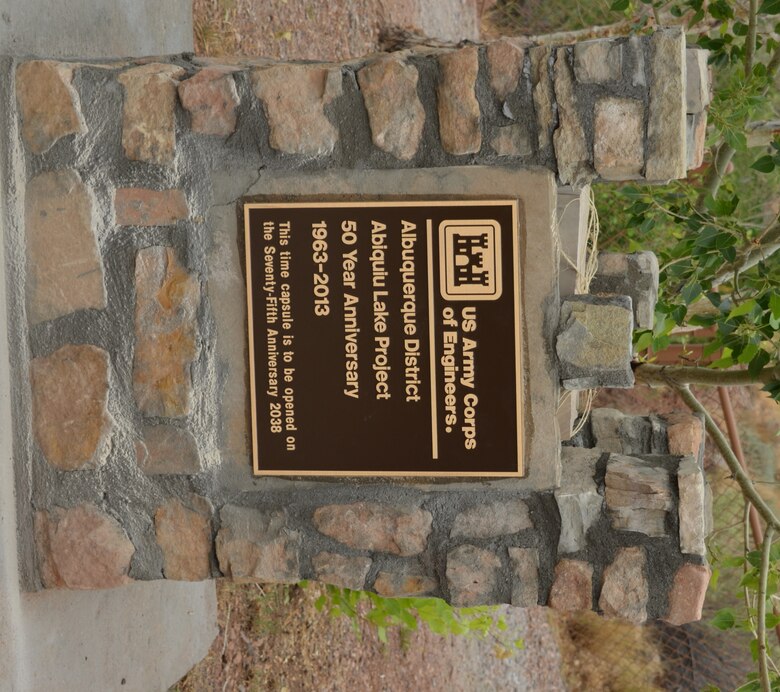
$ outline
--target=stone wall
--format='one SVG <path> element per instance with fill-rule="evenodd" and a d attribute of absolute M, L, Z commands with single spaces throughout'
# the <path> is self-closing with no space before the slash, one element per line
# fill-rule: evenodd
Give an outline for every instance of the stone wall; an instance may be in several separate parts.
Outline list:
<path fill-rule="evenodd" d="M 554 344 L 559 315 L 557 246 L 553 237 L 555 182 L 580 185 L 593 180 L 664 180 L 686 175 L 686 52 L 681 32 L 672 31 L 565 47 L 527 46 L 509 39 L 447 51 L 418 51 L 376 56 L 340 65 L 277 64 L 261 59 L 219 63 L 189 56 L 100 63 L 2 60 L 2 88 L 6 183 L 10 201 L 4 219 L 14 377 L 15 439 L 23 579 L 27 587 L 99 588 L 150 579 L 198 580 L 220 576 L 283 582 L 311 578 L 389 595 L 436 594 L 460 605 L 497 602 L 595 608 L 639 620 L 646 616 L 682 621 L 697 616 L 688 598 L 705 574 L 700 543 L 683 533 L 705 514 L 694 495 L 680 490 L 681 478 L 701 479 L 699 446 L 672 448 L 672 439 L 633 451 L 564 449 L 562 465 L 556 423 L 560 378 Z M 239 229 L 240 200 L 252 196 L 507 194 L 523 202 L 523 297 L 528 476 L 519 480 L 459 483 L 252 478 L 247 439 L 246 312 Z M 701 81 L 706 84 L 706 65 L 693 60 Z M 628 600 L 620 601 L 624 581 L 632 584 Z"/>

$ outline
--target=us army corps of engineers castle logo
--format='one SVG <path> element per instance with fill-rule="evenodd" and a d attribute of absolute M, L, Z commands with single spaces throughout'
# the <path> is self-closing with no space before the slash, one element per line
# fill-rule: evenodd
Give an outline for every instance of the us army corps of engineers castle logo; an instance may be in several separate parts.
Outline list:
<path fill-rule="evenodd" d="M 493 220 L 445 220 L 439 224 L 440 282 L 441 296 L 446 300 L 474 301 L 481 300 L 498 300 L 502 293 L 501 256 L 501 236 L 499 224 Z"/>

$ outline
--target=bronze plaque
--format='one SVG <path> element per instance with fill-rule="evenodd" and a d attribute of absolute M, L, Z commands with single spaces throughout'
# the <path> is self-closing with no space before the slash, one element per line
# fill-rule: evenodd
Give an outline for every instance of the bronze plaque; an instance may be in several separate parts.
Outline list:
<path fill-rule="evenodd" d="M 251 203 L 244 204 L 254 473 L 260 475 L 422 476 L 519 476 L 523 471 L 520 311 L 518 256 L 518 210 L 516 201 L 450 201 L 369 202 Z"/>

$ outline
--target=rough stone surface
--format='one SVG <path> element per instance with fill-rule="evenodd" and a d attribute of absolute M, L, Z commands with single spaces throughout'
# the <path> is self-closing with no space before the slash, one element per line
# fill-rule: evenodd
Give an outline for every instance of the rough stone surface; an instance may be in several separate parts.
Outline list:
<path fill-rule="evenodd" d="M 179 189 L 157 190 L 142 188 L 118 188 L 115 194 L 115 212 L 116 224 L 124 226 L 161 226 L 174 224 L 189 217 L 189 210 L 186 197 L 183 191 Z"/>
<path fill-rule="evenodd" d="M 704 423 L 702 419 L 692 414 L 683 412 L 676 412 L 664 415 L 667 427 L 668 450 L 670 454 L 678 456 L 692 456 L 696 459 L 701 459 L 703 455 L 705 434 Z"/>
<path fill-rule="evenodd" d="M 135 551 L 134 546 L 116 520 L 91 504 L 83 504 L 67 509 L 57 507 L 48 512 L 37 512 L 35 519 L 35 529 L 41 577 L 46 588 L 97 589 L 116 587 L 130 582 L 128 575 L 131 559 Z"/>
<path fill-rule="evenodd" d="M 619 550 L 613 562 L 604 570 L 601 593 L 598 604 L 600 610 L 608 617 L 619 617 L 637 624 L 647 621 L 647 605 L 649 597 L 649 588 L 645 573 L 646 561 L 646 553 L 644 547 L 627 547 Z"/>
<path fill-rule="evenodd" d="M 574 49 L 574 70 L 577 81 L 583 83 L 602 83 L 619 80 L 622 75 L 622 57 L 623 47 L 619 42 L 598 39 L 575 44 Z"/>
<path fill-rule="evenodd" d="M 707 589 L 710 581 L 711 573 L 709 566 L 705 565 L 685 564 L 679 568 L 675 574 L 672 588 L 669 594 L 669 601 L 667 613 L 663 619 L 670 624 L 677 626 L 700 620 L 702 616 L 702 610 Z"/>
<path fill-rule="evenodd" d="M 555 98 L 552 81 L 549 74 L 548 65 L 552 53 L 550 46 L 538 46 L 529 49 L 531 68 L 531 79 L 533 87 L 533 99 L 537 122 L 538 132 L 538 145 L 541 150 L 553 146 L 552 129 L 554 121 L 554 106 Z"/>
<path fill-rule="evenodd" d="M 136 443 L 136 457 L 139 468 L 147 475 L 186 474 L 198 474 L 201 470 L 201 464 L 196 441 L 190 432 L 184 429 L 164 424 L 143 426 L 143 439 Z"/>
<path fill-rule="evenodd" d="M 366 578 L 372 564 L 372 559 L 365 557 L 349 557 L 329 552 L 321 552 L 312 557 L 312 563 L 317 581 L 355 590 L 363 590 Z"/>
<path fill-rule="evenodd" d="M 586 562 L 575 560 L 564 559 L 557 562 L 555 569 L 553 582 L 548 600 L 548 605 L 557 610 L 568 611 L 591 610 L 593 602 L 592 590 L 593 568 Z"/>
<path fill-rule="evenodd" d="M 365 502 L 342 505 L 327 505 L 314 511 L 314 523 L 319 532 L 355 549 L 390 553 L 405 556 L 417 555 L 425 550 L 432 525 L 432 515 L 427 511 L 412 507 L 398 507 Z"/>
<path fill-rule="evenodd" d="M 111 421 L 107 412 L 109 377 L 109 355 L 101 349 L 90 345 L 66 345 L 48 356 L 32 359 L 30 367 L 31 377 L 33 428 L 36 440 L 49 464 L 60 470 L 69 471 L 93 467 L 102 461 L 97 456 L 100 444 L 110 429 Z"/>
<path fill-rule="evenodd" d="M 615 409 L 604 407 L 591 410 L 590 423 L 595 447 L 605 452 L 624 453 L 621 434 L 620 435 L 621 424 L 625 417 L 623 413 Z"/>
<path fill-rule="evenodd" d="M 561 529 L 557 551 L 561 554 L 578 552 L 586 547 L 587 532 L 601 516 L 603 497 L 599 494 L 595 476 L 597 463 L 602 454 L 602 450 L 595 450 L 567 447 L 561 450 L 562 475 L 561 485 L 554 493 L 561 519 Z"/>
<path fill-rule="evenodd" d="M 493 131 L 493 135 L 491 141 L 491 148 L 500 156 L 508 156 L 517 157 L 530 156 L 533 152 L 533 146 L 526 125 L 522 124 L 515 124 L 498 128 Z"/>
<path fill-rule="evenodd" d="M 156 246 L 140 250 L 136 258 L 135 275 L 136 295 L 135 318 L 135 346 L 133 380 L 136 401 L 142 413 L 149 416 L 182 417 L 191 411 L 192 388 L 191 365 L 196 356 L 196 314 L 200 300 L 200 285 L 198 279 L 181 266 L 173 248 Z"/>
<path fill-rule="evenodd" d="M 629 296 L 631 300 L 635 326 L 640 329 L 653 329 L 655 310 L 658 295 L 659 269 L 657 258 L 654 253 L 648 251 L 626 254 L 601 252 L 598 256 L 598 269 L 590 285 L 590 292 L 594 294 L 619 295 Z"/>
<path fill-rule="evenodd" d="M 538 575 L 539 559 L 538 550 L 534 548 L 525 548 L 509 547 L 508 551 L 512 570 L 512 581 L 511 604 L 517 607 L 532 607 L 538 605 L 539 593 Z"/>
<path fill-rule="evenodd" d="M 636 87 L 646 87 L 645 51 L 644 50 L 645 37 L 637 35 L 629 37 L 628 44 L 634 59 L 634 69 L 631 78 L 631 84 Z"/>
<path fill-rule="evenodd" d="M 491 538 L 516 533 L 533 527 L 526 503 L 521 500 L 483 502 L 462 512 L 456 516 L 450 534 L 452 538 Z"/>
<path fill-rule="evenodd" d="M 460 155 L 476 153 L 480 150 L 482 142 L 480 124 L 480 109 L 475 90 L 479 64 L 479 52 L 477 46 L 469 46 L 452 52 L 441 55 L 438 59 L 441 77 L 437 90 L 438 115 L 441 142 L 445 151 L 451 154 Z"/>
<path fill-rule="evenodd" d="M 707 111 L 703 111 L 700 113 L 686 115 L 687 131 L 687 166 L 688 170 L 693 170 L 699 168 L 703 165 L 706 148 L 706 137 L 708 117 Z"/>
<path fill-rule="evenodd" d="M 178 95 L 183 106 L 190 114 L 192 119 L 191 127 L 194 132 L 207 135 L 228 136 L 235 131 L 237 119 L 236 111 L 240 102 L 231 69 L 216 67 L 208 67 L 201 70 L 194 76 L 180 83 L 178 87 Z"/>
<path fill-rule="evenodd" d="M 469 544 L 459 546 L 447 554 L 446 576 L 450 594 L 451 603 L 457 607 L 464 607 L 480 605 L 494 602 L 494 593 L 499 582 L 501 565 L 501 560 L 492 552 Z"/>
<path fill-rule="evenodd" d="M 589 294 L 567 297 L 562 303 L 556 347 L 562 383 L 565 389 L 585 389 L 603 387 L 631 388 L 635 382 L 631 367 L 633 322 L 631 299 L 625 296 L 607 297 L 596 297 Z"/>
<path fill-rule="evenodd" d="M 618 530 L 639 532 L 652 537 L 665 536 L 665 520 L 667 511 L 673 507 L 669 475 L 665 469 L 639 459 L 613 454 L 608 461 L 605 479 L 606 490 L 605 495 L 606 503 L 612 517 L 612 527 Z"/>
<path fill-rule="evenodd" d="M 211 508 L 206 498 L 192 497 L 190 503 L 193 508 L 188 508 L 178 500 L 169 500 L 158 508 L 154 515 L 156 540 L 162 551 L 164 560 L 163 572 L 166 579 L 185 581 L 198 581 L 210 578 L 211 532 L 210 520 Z"/>
<path fill-rule="evenodd" d="M 558 169 L 558 175 L 563 185 L 581 185 L 589 182 L 595 177 L 590 160 L 590 155 L 580 113 L 580 107 L 574 92 L 574 81 L 566 48 L 559 48 L 556 52 L 554 71 L 554 88 L 558 111 L 558 125 L 553 136 L 553 140 Z"/>
<path fill-rule="evenodd" d="M 400 54 L 395 53 L 371 62 L 357 73 L 357 77 L 369 118 L 373 142 L 378 148 L 391 154 L 401 160 L 411 160 L 418 150 L 425 121 L 425 112 L 417 93 L 418 73 L 415 67 L 407 63 Z"/>
<path fill-rule="evenodd" d="M 374 590 L 381 596 L 394 598 L 409 597 L 418 597 L 433 594 L 438 588 L 438 582 L 434 579 L 423 574 L 418 573 L 411 569 L 406 569 L 399 572 L 379 571 L 373 586 Z"/>
<path fill-rule="evenodd" d="M 72 134 L 83 134 L 87 130 L 80 112 L 79 96 L 72 86 L 73 68 L 67 64 L 51 61 L 36 60 L 23 63 L 16 70 L 16 95 L 22 122 L 21 127 L 22 136 L 29 150 L 34 154 L 40 154 L 46 151 L 62 137 Z"/>
<path fill-rule="evenodd" d="M 594 132 L 594 168 L 602 180 L 630 180 L 640 178 L 644 162 L 644 106 L 640 100 L 612 97 L 606 97 L 599 100 L 596 105 Z"/>
<path fill-rule="evenodd" d="M 518 88 L 523 66 L 525 52 L 522 46 L 518 45 L 517 39 L 504 37 L 489 43 L 486 49 L 486 54 L 490 78 L 490 84 L 496 97 L 502 102 Z"/>
<path fill-rule="evenodd" d="M 706 556 L 707 521 L 706 516 L 708 512 L 706 497 L 706 482 L 696 457 L 686 456 L 680 462 L 677 475 L 679 496 L 678 512 L 679 522 L 679 545 L 682 553 Z"/>
<path fill-rule="evenodd" d="M 711 100 L 708 58 L 708 51 L 694 48 L 690 48 L 685 51 L 686 67 L 686 113 L 691 114 L 701 113 L 708 107 Z"/>
<path fill-rule="evenodd" d="M 26 296 L 28 321 L 32 324 L 54 319 L 78 310 L 91 308 L 102 309 L 106 304 L 102 262 L 92 224 L 92 202 L 91 195 L 74 170 L 62 170 L 39 174 L 27 183 L 25 198 L 25 219 L 27 262 Z"/>
<path fill-rule="evenodd" d="M 647 180 L 656 181 L 684 178 L 687 170 L 686 128 L 685 63 L 685 35 L 679 27 L 657 30 L 650 38 L 651 51 L 650 76 L 650 95 L 647 137 L 648 145 L 645 176 Z"/>
<path fill-rule="evenodd" d="M 301 580 L 299 551 L 301 542 L 301 534 L 289 528 L 288 515 L 283 511 L 264 511 L 227 504 L 220 512 L 221 526 L 216 539 L 216 550 L 220 569 L 225 576 L 238 580 L 284 583 L 295 583 Z"/>
<path fill-rule="evenodd" d="M 122 129 L 122 143 L 127 158 L 162 165 L 169 165 L 173 163 L 176 143 L 175 126 L 175 107 L 178 83 L 176 80 L 185 74 L 184 69 L 174 65 L 158 63 L 151 63 L 125 71 L 119 77 L 119 82 L 123 85 L 125 92 Z"/>
<path fill-rule="evenodd" d="M 255 95 L 262 101 L 270 129 L 269 143 L 272 148 L 284 153 L 311 156 L 323 156 L 332 152 L 338 139 L 338 131 L 326 116 L 324 108 L 342 94 L 341 69 L 311 65 L 293 64 L 281 65 L 254 69 L 251 79 Z"/>

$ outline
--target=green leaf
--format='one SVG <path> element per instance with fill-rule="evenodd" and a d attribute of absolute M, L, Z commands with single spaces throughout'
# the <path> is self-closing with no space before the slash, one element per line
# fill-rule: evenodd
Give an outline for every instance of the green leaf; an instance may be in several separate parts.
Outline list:
<path fill-rule="evenodd" d="M 615 0 L 609 10 L 617 12 L 622 12 L 628 9 L 631 0 Z"/>
<path fill-rule="evenodd" d="M 750 313 L 755 308 L 756 304 L 756 299 L 749 299 L 738 305 L 733 308 L 728 315 L 728 319 L 732 319 L 732 318 L 746 315 Z"/>
<path fill-rule="evenodd" d="M 763 173 L 768 173 L 772 172 L 775 168 L 775 163 L 773 157 L 769 155 L 764 155 L 755 161 L 751 166 L 751 168 Z"/>
<path fill-rule="evenodd" d="M 688 305 L 692 303 L 700 296 L 702 292 L 702 288 L 700 284 L 696 283 L 692 283 L 685 286 L 681 292 L 681 296 L 684 302 Z"/>
<path fill-rule="evenodd" d="M 770 354 L 765 351 L 760 350 L 756 356 L 749 362 L 748 369 L 749 373 L 752 377 L 757 378 L 762 370 L 769 362 L 771 358 Z"/>
<path fill-rule="evenodd" d="M 777 319 L 780 318 L 780 293 L 771 293 L 769 299 L 769 308 L 771 312 L 773 318 Z"/>
<path fill-rule="evenodd" d="M 635 352 L 640 353 L 648 349 L 652 343 L 653 339 L 653 335 L 651 331 L 642 332 L 636 341 L 634 348 Z"/>
<path fill-rule="evenodd" d="M 733 610 L 729 608 L 725 608 L 718 611 L 710 622 L 711 625 L 721 630 L 727 630 L 736 626 L 736 616 Z"/>
<path fill-rule="evenodd" d="M 759 13 L 771 15 L 780 14 L 780 0 L 764 0 L 764 1 L 759 8 Z"/>

